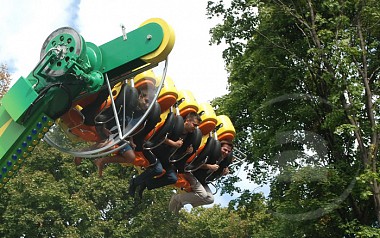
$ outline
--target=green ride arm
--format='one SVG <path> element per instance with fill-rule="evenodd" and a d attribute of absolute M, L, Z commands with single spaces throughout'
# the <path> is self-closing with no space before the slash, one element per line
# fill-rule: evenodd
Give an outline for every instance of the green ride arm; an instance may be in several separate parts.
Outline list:
<path fill-rule="evenodd" d="M 85 97 L 100 90 L 105 85 L 104 74 L 114 83 L 119 80 L 121 75 L 127 75 L 133 71 L 144 66 L 157 63 L 167 58 L 174 44 L 174 32 L 162 19 L 152 18 L 136 29 L 123 36 L 118 37 L 98 47 L 90 42 L 85 42 L 82 36 L 77 33 L 74 29 L 67 27 L 60 28 L 55 31 L 46 39 L 41 50 L 40 61 L 30 74 L 25 78 L 21 76 L 0 101 L 0 188 L 2 188 L 19 169 L 25 159 L 32 153 L 34 148 L 43 138 L 45 134 L 58 118 L 69 110 L 76 99 Z"/>

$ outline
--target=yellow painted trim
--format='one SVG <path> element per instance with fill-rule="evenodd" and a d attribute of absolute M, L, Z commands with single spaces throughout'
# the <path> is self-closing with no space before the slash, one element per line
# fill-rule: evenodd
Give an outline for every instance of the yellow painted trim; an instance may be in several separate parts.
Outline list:
<path fill-rule="evenodd" d="M 2 135 L 11 123 L 13 121 L 12 118 L 8 120 L 0 129 L 0 136 L 2 136 Z"/>
<path fill-rule="evenodd" d="M 152 22 L 155 23 L 159 24 L 162 28 L 163 32 L 163 37 L 161 45 L 153 52 L 142 57 L 140 58 L 144 61 L 148 63 L 158 63 L 165 60 L 171 51 L 174 45 L 175 40 L 175 36 L 174 31 L 171 26 L 166 23 L 163 19 L 159 18 L 151 18 L 153 19 L 149 19 L 141 24 L 140 26 L 142 26 Z"/>

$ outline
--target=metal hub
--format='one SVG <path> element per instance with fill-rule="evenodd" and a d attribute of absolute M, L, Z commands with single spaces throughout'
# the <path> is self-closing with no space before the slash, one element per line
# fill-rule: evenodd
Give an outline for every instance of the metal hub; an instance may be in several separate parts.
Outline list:
<path fill-rule="evenodd" d="M 62 76 L 68 70 L 67 66 L 70 60 L 76 60 L 84 55 L 85 55 L 84 45 L 84 41 L 82 37 L 73 29 L 69 27 L 63 27 L 56 30 L 49 35 L 45 41 L 42 47 L 40 54 L 40 60 L 47 54 L 51 51 L 55 51 L 58 56 L 57 58 L 53 60 L 51 58 L 49 63 L 45 69 L 45 71 L 49 76 L 54 77 Z"/>

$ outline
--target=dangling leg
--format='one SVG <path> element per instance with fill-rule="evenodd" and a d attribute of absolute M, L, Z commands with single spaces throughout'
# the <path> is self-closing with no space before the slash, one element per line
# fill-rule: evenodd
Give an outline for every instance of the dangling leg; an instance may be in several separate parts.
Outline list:
<path fill-rule="evenodd" d="M 126 163 L 126 159 L 123 156 L 119 155 L 114 155 L 116 156 L 105 157 L 94 160 L 94 164 L 98 167 L 99 177 L 102 177 L 102 173 L 105 165 L 111 163 Z"/>
<path fill-rule="evenodd" d="M 133 163 L 135 158 L 135 156 L 134 152 L 130 146 L 128 145 L 120 151 L 118 152 L 120 153 L 114 156 L 107 157 L 96 159 L 94 162 L 97 167 L 98 167 L 99 177 L 103 177 L 102 176 L 103 169 L 106 164 L 113 163 Z"/>
<path fill-rule="evenodd" d="M 149 167 L 142 173 L 136 177 L 131 179 L 130 184 L 129 190 L 129 194 L 133 197 L 134 197 L 135 193 L 137 187 L 149 182 L 147 181 L 154 179 L 154 175 L 155 176 L 162 174 L 163 170 L 162 164 L 158 161 L 153 166 Z"/>
<path fill-rule="evenodd" d="M 99 142 L 97 142 L 93 145 L 90 146 L 89 149 L 97 149 L 105 146 L 113 142 L 106 139 L 104 140 Z M 74 164 L 77 166 L 79 166 L 81 163 L 83 159 L 82 157 L 74 157 Z"/>
<path fill-rule="evenodd" d="M 82 160 L 82 158 L 80 157 L 75 157 L 74 160 L 75 165 L 78 166 L 81 164 Z"/>
<path fill-rule="evenodd" d="M 169 211 L 174 212 L 172 213 L 178 214 L 180 209 L 186 204 L 190 204 L 194 207 L 213 203 L 214 199 L 214 198 L 208 186 L 207 185 L 203 185 L 191 174 L 187 173 L 184 175 L 186 179 L 190 182 L 192 191 L 190 192 L 186 192 L 178 194 L 174 194 L 171 199 L 169 205 Z"/>

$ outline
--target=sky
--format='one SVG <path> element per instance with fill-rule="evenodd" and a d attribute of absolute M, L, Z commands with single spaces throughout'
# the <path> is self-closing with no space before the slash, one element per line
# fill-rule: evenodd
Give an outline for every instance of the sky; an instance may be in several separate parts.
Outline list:
<path fill-rule="evenodd" d="M 151 18 L 163 18 L 174 30 L 176 39 L 174 47 L 169 56 L 169 61 L 167 73 L 174 81 L 178 90 L 185 89 L 192 92 L 198 103 L 207 102 L 227 93 L 227 74 L 222 57 L 222 52 L 225 46 L 209 45 L 210 35 L 208 30 L 217 24 L 217 19 L 207 19 L 206 12 L 207 0 L 167 0 L 163 1 L 151 0 L 114 0 L 110 1 L 100 0 L 70 0 L 60 1 L 38 0 L 0 0 L 0 64 L 5 63 L 12 75 L 13 83 L 21 76 L 27 77 L 39 61 L 41 48 L 46 38 L 56 29 L 67 26 L 74 28 L 83 37 L 86 42 L 92 42 L 99 46 L 121 35 L 121 23 L 125 26 L 127 32 L 134 30 L 142 23 Z M 225 205 L 238 194 L 233 195 L 216 196 L 215 203 Z M 252 190 L 257 186 L 245 180 L 237 185 Z M 244 179 L 245 171 L 240 171 L 239 175 Z"/>
<path fill-rule="evenodd" d="M 174 28 L 176 40 L 172 51 L 169 56 L 167 75 L 173 79 L 177 88 L 190 90 L 199 103 L 206 102 L 227 93 L 227 74 L 222 57 L 223 46 L 209 45 L 210 36 L 209 29 L 217 24 L 217 19 L 207 19 L 206 12 L 207 1 L 201 0 L 186 1 L 182 0 L 167 0 L 163 1 L 147 0 L 134 1 L 130 0 L 114 0 L 110 1 L 100 0 L 73 0 L 59 1 L 37 0 L 32 1 L 24 0 L 0 0 L 0 63 L 6 63 L 15 81 L 21 76 L 27 77 L 38 62 L 42 45 L 46 38 L 55 30 L 61 27 L 68 26 L 73 28 L 80 33 L 86 42 L 92 42 L 99 46 L 121 35 L 121 24 L 125 25 L 127 32 L 137 29 L 140 24 L 151 18 L 161 18 Z M 155 70 L 160 75 L 162 70 Z"/>

